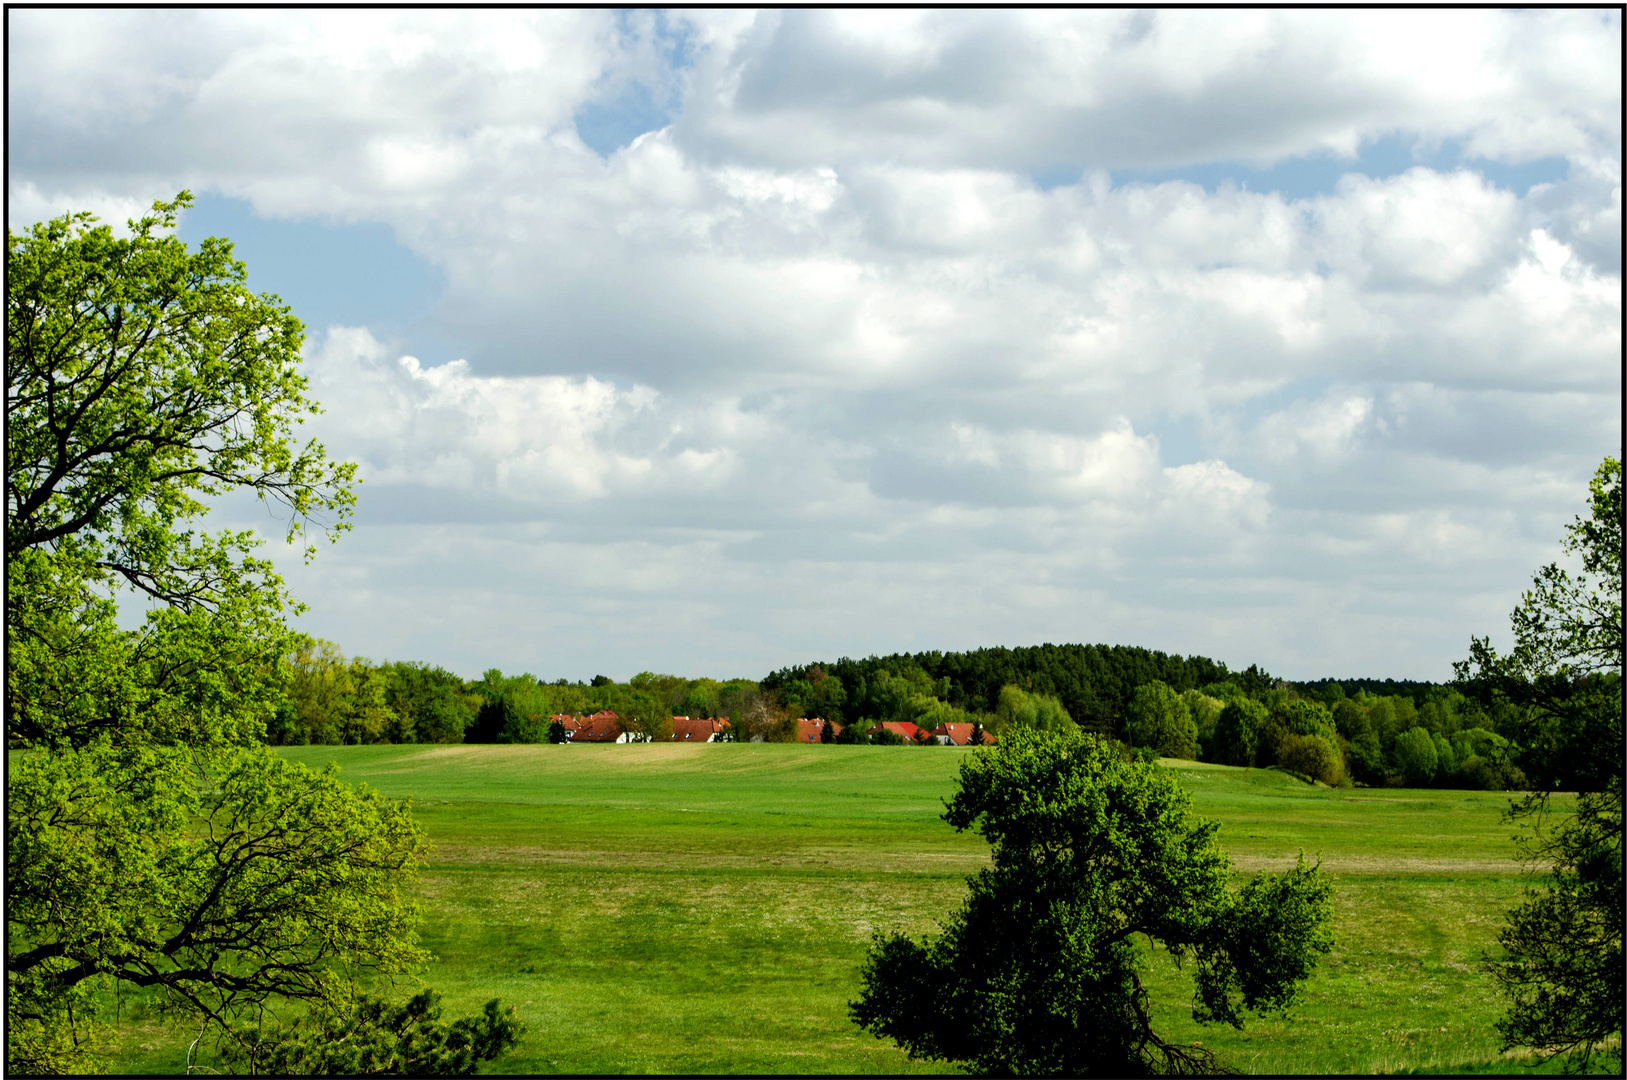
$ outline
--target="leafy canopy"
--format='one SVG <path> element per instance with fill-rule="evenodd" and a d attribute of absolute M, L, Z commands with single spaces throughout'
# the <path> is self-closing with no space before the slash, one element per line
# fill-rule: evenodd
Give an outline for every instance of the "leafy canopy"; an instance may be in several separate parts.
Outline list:
<path fill-rule="evenodd" d="M 515 1043 L 524 1030 L 512 1007 L 503 1010 L 495 999 L 487 1003 L 482 1013 L 452 1022 L 441 1021 L 440 994 L 427 988 L 402 1003 L 363 994 L 340 1004 L 324 1004 L 294 1023 L 274 1029 L 246 1028 L 239 1042 L 227 1044 L 225 1060 L 236 1069 L 254 1075 L 385 1076 L 458 1076 L 475 1074 L 481 1062 L 497 1058 Z"/>
<path fill-rule="evenodd" d="M 1510 1003 L 1497 1027 L 1506 1047 L 1531 1046 L 1549 1054 L 1568 1054 L 1571 1064 L 1585 1070 L 1602 1045 L 1614 1071 L 1621 1072 L 1624 1028 L 1623 926 L 1624 922 L 1623 828 L 1622 563 L 1623 535 L 1622 464 L 1606 456 L 1590 484 L 1589 515 L 1575 518 L 1561 546 L 1582 565 L 1576 576 L 1553 564 L 1539 570 L 1512 618 L 1516 646 L 1500 657 L 1485 639 L 1472 639 L 1470 660 L 1455 665 L 1459 683 L 1489 707 L 1510 702 L 1524 718 L 1525 770 L 1540 786 L 1511 807 L 1506 819 L 1531 823 L 1520 845 L 1533 873 L 1542 872 L 1545 880 L 1528 885 L 1523 903 L 1511 911 L 1498 939 L 1505 953 L 1486 965 Z M 1579 790 L 1574 813 L 1551 826 L 1547 819 L 1549 793 L 1562 787 Z"/>
<path fill-rule="evenodd" d="M 383 985 L 426 958 L 416 936 L 417 910 L 405 899 L 426 845 L 407 808 L 276 757 L 259 744 L 290 675 L 284 659 L 299 640 L 284 620 L 297 607 L 249 531 L 206 534 L 189 527 L 213 495 L 248 491 L 288 514 L 284 540 L 298 540 L 310 524 L 340 532 L 354 501 L 355 465 L 330 462 L 318 442 L 297 443 L 293 428 L 316 409 L 297 370 L 303 328 L 277 297 L 253 295 L 227 241 L 211 238 L 191 253 L 172 233 L 185 191 L 118 238 L 87 213 L 63 217 L 8 236 L 6 332 L 6 733 L 10 750 L 6 813 L 6 1040 L 9 1072 L 81 1072 L 97 1067 L 96 991 L 116 983 L 151 992 L 165 1009 L 220 1039 L 240 1039 L 244 1021 L 260 1024 L 353 999 L 360 984 Z M 115 608 L 120 589 L 136 589 L 151 605 L 140 629 L 121 630 Z"/>
<path fill-rule="evenodd" d="M 1170 772 L 1139 761 L 1125 761 L 1108 741 L 1075 731 L 1050 732 L 1017 728 L 996 747 L 968 755 L 944 819 L 958 829 L 976 828 L 993 845 L 993 865 L 969 880 L 969 896 L 935 939 L 917 943 L 901 935 L 878 937 L 862 972 L 863 990 L 850 1009 L 859 1026 L 896 1041 L 913 1056 L 951 1061 L 986 1074 L 1111 1075 L 1206 1072 L 1216 1067 L 1211 1052 L 1163 1041 L 1152 1028 L 1151 1002 L 1140 978 L 1145 940 L 1158 939 L 1178 958 L 1195 964 L 1194 1017 L 1241 1027 L 1244 1012 L 1287 1008 L 1320 954 L 1330 950 L 1331 885 L 1303 861 L 1283 876 L 1258 875 L 1239 893 L 1227 891 L 1228 860 L 1213 839 L 1219 825 L 1189 817 L 1189 800 Z"/>
<path fill-rule="evenodd" d="M 24 755 L 9 775 L 6 912 L 11 938 L 7 962 L 12 1057 L 48 1050 L 54 1020 L 86 981 L 112 979 L 157 991 L 164 1007 L 220 1025 L 284 1000 L 325 1001 L 361 977 L 397 975 L 428 956 L 417 944 L 417 911 L 402 895 L 414 879 L 426 841 L 405 805 L 341 785 L 333 767 L 318 774 L 262 751 L 193 752 L 171 747 L 114 747 L 104 740 L 79 752 Z"/>
<path fill-rule="evenodd" d="M 101 732 L 126 740 L 197 744 L 244 743 L 259 737 L 277 689 L 276 663 L 288 640 L 283 613 L 296 605 L 267 561 L 252 555 L 260 540 L 252 531 L 195 532 L 185 524 L 206 512 L 205 497 L 245 490 L 288 513 L 285 540 L 296 541 L 313 522 L 341 532 L 354 502 L 355 465 L 330 462 L 319 442 L 297 443 L 293 428 L 318 407 L 304 396 L 307 381 L 297 372 L 303 327 L 278 297 L 254 295 L 228 241 L 212 237 L 192 252 L 172 234 L 177 214 L 192 198 L 186 191 L 131 226 L 124 240 L 84 212 L 8 234 L 6 336 L 7 738 L 29 745 L 85 745 Z M 132 587 L 156 603 L 140 633 L 117 630 L 113 591 Z"/>

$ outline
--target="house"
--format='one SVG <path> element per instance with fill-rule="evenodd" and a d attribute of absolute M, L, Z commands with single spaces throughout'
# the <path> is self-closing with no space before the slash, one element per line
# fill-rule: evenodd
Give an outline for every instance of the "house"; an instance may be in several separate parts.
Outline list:
<path fill-rule="evenodd" d="M 719 740 L 726 721 L 715 718 L 709 719 L 692 719 L 686 716 L 673 716 L 671 741 L 680 742 L 710 742 Z"/>
<path fill-rule="evenodd" d="M 567 740 L 583 725 L 580 717 L 570 714 L 555 714 L 550 717 L 550 724 L 559 723 L 565 729 Z"/>
<path fill-rule="evenodd" d="M 578 729 L 570 734 L 569 742 L 622 743 L 630 742 L 634 739 L 631 733 L 623 729 L 617 714 L 607 710 L 601 711 L 583 719 Z"/>
<path fill-rule="evenodd" d="M 824 741 L 824 731 L 827 723 L 831 729 L 832 738 L 840 734 L 843 727 L 833 721 L 829 721 L 819 718 L 799 718 L 797 722 L 799 726 L 798 741 L 805 743 L 820 743 Z"/>
<path fill-rule="evenodd" d="M 940 745 L 952 745 L 963 746 L 969 744 L 976 725 L 967 723 L 941 723 L 930 732 L 932 736 Z M 992 745 L 998 740 L 988 732 L 982 731 L 982 745 Z"/>
<path fill-rule="evenodd" d="M 880 730 L 885 730 L 900 736 L 908 743 L 915 744 L 925 741 L 928 737 L 927 733 L 912 722 L 889 722 L 878 723 L 867 730 L 867 735 L 871 735 Z"/>

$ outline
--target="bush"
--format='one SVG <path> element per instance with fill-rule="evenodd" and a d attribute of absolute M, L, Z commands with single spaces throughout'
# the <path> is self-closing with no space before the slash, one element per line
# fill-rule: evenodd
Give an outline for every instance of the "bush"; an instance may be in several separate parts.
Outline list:
<path fill-rule="evenodd" d="M 483 1061 L 491 1061 L 508 1050 L 525 1030 L 512 1007 L 503 1010 L 496 998 L 485 1005 L 482 1015 L 465 1017 L 451 1023 L 441 1021 L 440 993 L 427 988 L 405 1002 L 396 1003 L 369 996 L 358 997 L 342 1008 L 319 1007 L 299 1023 L 286 1028 L 244 1029 L 221 1047 L 227 1063 L 255 1074 L 282 1075 L 472 1075 Z"/>
<path fill-rule="evenodd" d="M 1337 746 L 1325 736 L 1290 734 L 1284 739 L 1280 750 L 1279 763 L 1284 767 L 1335 787 L 1344 777 L 1342 757 Z"/>

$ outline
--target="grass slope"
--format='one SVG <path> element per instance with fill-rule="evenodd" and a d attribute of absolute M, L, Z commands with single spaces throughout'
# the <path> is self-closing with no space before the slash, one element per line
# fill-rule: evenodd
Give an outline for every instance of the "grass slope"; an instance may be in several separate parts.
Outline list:
<path fill-rule="evenodd" d="M 282 751 L 314 766 L 337 760 L 345 778 L 412 801 L 437 846 L 422 881 L 426 942 L 438 957 L 424 978 L 444 993 L 449 1013 L 472 1010 L 494 995 L 518 1006 L 531 1031 L 499 1068 L 513 1073 L 594 1072 L 892 1073 L 945 1071 L 858 1031 L 845 1016 L 869 937 L 880 929 L 926 934 L 962 897 L 965 877 L 986 861 L 986 845 L 938 820 L 964 750 L 723 744 L 702 746 L 312 747 Z M 1488 792 L 1315 789 L 1279 772 L 1172 762 L 1202 815 L 1222 821 L 1221 840 L 1242 873 L 1287 867 L 1302 849 L 1336 878 L 1336 944 L 1291 1016 L 1253 1022 L 1242 1032 L 1193 1024 L 1190 981 L 1160 954 L 1149 959 L 1161 1031 L 1217 1049 L 1230 1064 L 1255 1073 L 1359 1072 L 1462 1068 L 1499 1059 L 1491 1022 L 1501 1007 L 1476 963 L 1523 884 L 1500 814 L 1507 797 Z M 187 1040 L 125 1003 L 130 1026 L 119 1067 L 135 1071 L 179 1071 Z"/>

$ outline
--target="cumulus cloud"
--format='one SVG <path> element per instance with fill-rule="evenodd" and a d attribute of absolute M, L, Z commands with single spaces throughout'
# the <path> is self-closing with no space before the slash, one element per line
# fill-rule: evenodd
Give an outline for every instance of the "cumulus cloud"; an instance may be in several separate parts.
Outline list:
<path fill-rule="evenodd" d="M 401 611 L 395 639 L 330 612 L 331 634 L 374 654 L 411 647 L 475 670 L 518 654 L 509 637 L 473 629 L 482 603 L 569 652 L 584 633 L 636 668 L 751 669 L 834 652 L 1057 639 L 1131 640 L 1309 675 L 1335 670 L 1441 677 L 1470 634 L 1497 629 L 1528 570 L 1548 558 L 1597 458 L 1620 443 L 1620 13 L 1543 11 L 1171 12 L 112 12 L 14 11 L 9 46 L 11 224 L 85 207 L 119 220 L 182 187 L 248 200 L 266 218 L 382 223 L 447 282 L 427 324 L 471 346 L 463 360 L 430 365 L 365 326 L 337 326 L 312 339 L 306 368 L 327 411 L 312 430 L 363 469 L 362 528 L 295 584 L 351 610 Z M 1185 180 L 1115 182 L 1117 169 L 1328 158 L 1349 161 L 1339 182 L 1307 198 Z M 657 118 L 611 151 L 583 141 L 582 118 L 636 98 Z M 1494 182 L 1485 161 L 1514 165 L 1558 158 L 1566 174 L 1521 192 Z M 1361 155 L 1382 138 L 1452 162 L 1375 171 Z"/>

